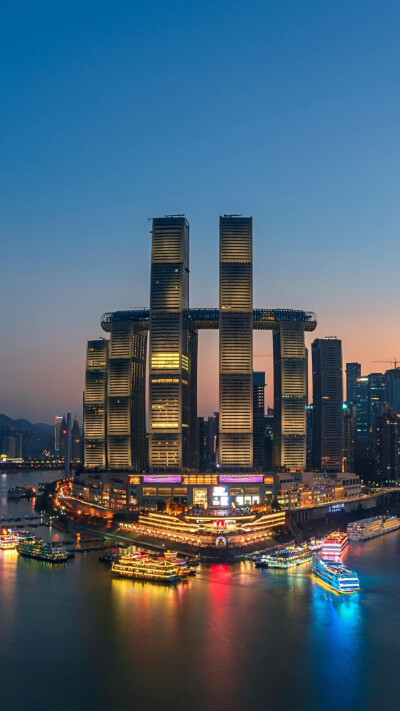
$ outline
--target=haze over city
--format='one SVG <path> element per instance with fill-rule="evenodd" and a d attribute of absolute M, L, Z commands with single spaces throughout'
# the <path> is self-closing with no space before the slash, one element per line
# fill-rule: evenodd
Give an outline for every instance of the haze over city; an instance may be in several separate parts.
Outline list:
<path fill-rule="evenodd" d="M 11 416 L 51 422 L 55 414 L 68 410 L 81 415 L 86 340 L 102 335 L 99 322 L 102 312 L 149 305 L 150 217 L 184 212 L 190 223 L 190 306 L 218 306 L 218 216 L 227 212 L 254 216 L 254 306 L 315 310 L 318 318 L 317 332 L 307 338 L 334 335 L 343 341 L 343 362 L 361 360 L 364 372 L 385 371 L 391 364 L 373 363 L 400 355 L 397 284 L 399 245 L 398 186 L 399 172 L 398 3 L 251 3 L 250 8 L 240 3 L 118 3 L 118 10 L 105 3 L 70 3 L 67 10 L 47 3 L 31 6 L 16 2 L 3 9 L 2 36 L 4 102 L 0 122 L 4 142 L 0 200 L 3 238 L 1 293 L 2 309 L 2 411 Z M 214 332 L 200 337 L 198 414 L 205 415 L 218 408 L 218 338 Z M 266 404 L 272 404 L 272 358 L 258 358 L 255 366 L 267 373 Z M 255 353 L 272 353 L 271 336 L 255 334 Z"/>

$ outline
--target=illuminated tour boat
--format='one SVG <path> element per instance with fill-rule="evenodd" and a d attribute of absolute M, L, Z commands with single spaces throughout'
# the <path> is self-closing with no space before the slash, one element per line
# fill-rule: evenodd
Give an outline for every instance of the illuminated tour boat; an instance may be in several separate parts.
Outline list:
<path fill-rule="evenodd" d="M 9 489 L 7 495 L 8 498 L 11 499 L 32 498 L 36 496 L 36 491 L 34 487 L 28 486 L 14 486 Z"/>
<path fill-rule="evenodd" d="M 348 550 L 349 543 L 347 534 L 339 531 L 336 531 L 325 537 L 321 551 L 321 556 L 324 561 L 336 562 L 340 562 Z"/>
<path fill-rule="evenodd" d="M 122 557 L 119 561 L 112 564 L 112 573 L 118 576 L 139 580 L 163 583 L 175 583 L 181 581 L 185 576 L 181 566 L 169 560 L 165 556 L 154 558 L 145 554 L 138 553 L 136 554 L 128 554 Z"/>
<path fill-rule="evenodd" d="M 312 572 L 313 576 L 336 592 L 346 594 L 357 593 L 360 589 L 359 577 L 355 571 L 350 570 L 340 563 L 325 562 L 318 556 L 314 555 L 312 562 Z"/>
<path fill-rule="evenodd" d="M 179 567 L 182 577 L 186 577 L 191 575 L 195 575 L 195 571 L 191 568 L 190 564 L 187 559 L 183 559 L 178 557 L 177 553 L 173 552 L 174 551 L 167 550 L 164 555 L 166 559 L 175 565 Z"/>
<path fill-rule="evenodd" d="M 347 525 L 347 534 L 350 541 L 365 541 L 370 539 L 396 530 L 400 528 L 400 520 L 398 516 L 377 516 L 350 523 Z"/>
<path fill-rule="evenodd" d="M 19 542 L 18 547 L 18 551 L 21 556 L 32 558 L 43 561 L 53 563 L 57 563 L 66 562 L 68 559 L 68 551 L 61 546 L 46 542 L 41 539 L 32 537 L 33 538 L 27 538 Z"/>
<path fill-rule="evenodd" d="M 284 569 L 297 566 L 311 561 L 313 554 L 311 550 L 306 544 L 302 546 L 288 546 L 288 547 L 272 553 L 263 555 L 256 562 L 256 567 L 284 568 Z"/>
<path fill-rule="evenodd" d="M 16 535 L 9 531 L 8 532 L 5 528 L 0 535 L 0 549 L 5 550 L 16 549 L 18 544 L 19 539 Z"/>

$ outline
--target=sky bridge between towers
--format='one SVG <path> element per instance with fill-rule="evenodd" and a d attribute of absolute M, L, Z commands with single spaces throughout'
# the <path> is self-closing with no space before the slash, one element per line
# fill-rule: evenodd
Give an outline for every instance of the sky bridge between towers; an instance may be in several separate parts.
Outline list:
<path fill-rule="evenodd" d="M 298 323 L 304 323 L 304 331 L 314 331 L 317 325 L 317 318 L 314 312 L 301 310 L 287 309 L 253 309 L 253 330 L 276 330 L 281 322 Z M 119 311 L 104 313 L 101 319 L 101 325 L 104 331 L 111 332 L 111 324 L 136 323 L 138 330 L 149 330 L 150 309 L 136 309 L 132 310 Z M 191 308 L 189 312 L 190 325 L 192 330 L 204 330 L 219 329 L 219 308 Z"/>

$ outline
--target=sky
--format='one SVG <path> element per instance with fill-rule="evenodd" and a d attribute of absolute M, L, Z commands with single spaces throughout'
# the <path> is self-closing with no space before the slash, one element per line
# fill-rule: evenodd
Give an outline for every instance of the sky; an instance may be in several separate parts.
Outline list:
<path fill-rule="evenodd" d="M 333 335 L 343 340 L 343 361 L 361 361 L 363 374 L 392 367 L 375 361 L 400 357 L 399 303 L 400 153 L 400 4 L 390 0 L 321 0 L 175 1 L 22 2 L 15 0 L 0 10 L 0 232 L 1 238 L 0 321 L 0 411 L 10 416 L 50 422 L 66 409 L 81 416 L 86 340 L 101 336 L 100 317 L 104 311 L 149 306 L 150 217 L 183 212 L 190 222 L 190 305 L 218 306 L 218 217 L 226 212 L 253 215 L 254 307 L 313 309 L 318 315 L 318 328 L 307 340 Z M 199 355 L 199 415 L 206 415 L 218 408 L 218 333 L 201 333 Z M 266 403 L 272 404 L 272 358 L 256 358 L 255 365 L 267 373 Z M 272 334 L 255 334 L 255 353 L 272 353 Z"/>

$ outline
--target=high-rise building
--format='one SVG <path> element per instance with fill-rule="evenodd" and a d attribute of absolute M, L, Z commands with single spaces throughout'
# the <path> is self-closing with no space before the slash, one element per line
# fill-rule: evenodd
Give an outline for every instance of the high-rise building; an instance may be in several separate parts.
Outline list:
<path fill-rule="evenodd" d="M 352 362 L 350 363 L 346 363 L 346 399 L 347 403 L 355 405 L 356 400 L 356 385 L 357 381 L 361 376 L 361 364 L 356 362 Z"/>
<path fill-rule="evenodd" d="M 72 427 L 71 436 L 71 461 L 78 464 L 81 460 L 81 438 L 79 425 L 77 416 L 75 416 Z"/>
<path fill-rule="evenodd" d="M 375 418 L 378 412 L 379 407 L 385 402 L 385 376 L 381 373 L 372 373 L 368 376 L 369 418 L 369 428 L 371 433 L 374 429 L 375 425 Z"/>
<path fill-rule="evenodd" d="M 254 372 L 253 375 L 253 466 L 257 469 L 265 469 L 265 380 L 265 372 Z"/>
<path fill-rule="evenodd" d="M 15 444 L 15 437 L 11 435 L 5 435 L 2 439 L 2 450 L 1 454 L 4 454 L 8 458 L 12 459 L 16 457 Z"/>
<path fill-rule="evenodd" d="M 67 446 L 68 432 L 66 420 L 64 416 L 63 417 L 60 429 L 59 442 L 59 459 L 63 461 L 65 459 Z"/>
<path fill-rule="evenodd" d="M 264 419 L 264 435 L 265 457 L 265 467 L 266 471 L 270 471 L 273 466 L 273 451 L 274 429 L 274 412 L 273 408 L 267 407 L 267 413 Z"/>
<path fill-rule="evenodd" d="M 398 367 L 393 369 L 387 370 L 384 376 L 385 380 L 385 400 L 392 409 L 395 415 L 400 414 L 400 368 Z"/>
<path fill-rule="evenodd" d="M 108 349 L 108 341 L 101 339 L 87 342 L 86 371 L 84 401 L 84 464 L 85 468 L 105 469 L 107 464 L 106 437 L 107 439 L 106 423 L 107 383 Z"/>
<path fill-rule="evenodd" d="M 336 338 L 327 338 L 323 339 L 315 339 L 312 345 L 313 391 L 313 465 L 321 471 L 341 471 L 342 467 L 343 445 L 343 395 L 342 372 L 342 345 L 340 340 Z"/>
<path fill-rule="evenodd" d="M 312 450 L 312 437 L 313 415 L 313 405 L 306 405 L 306 433 L 307 431 L 306 440 L 306 467 L 307 471 L 311 471 L 313 467 Z"/>
<path fill-rule="evenodd" d="M 210 465 L 210 461 L 208 455 L 207 422 L 204 417 L 197 417 L 198 429 L 198 437 L 199 459 L 199 467 L 200 471 L 207 471 Z"/>
<path fill-rule="evenodd" d="M 149 449 L 150 467 L 153 472 L 178 471 L 189 466 L 189 335 L 188 320 L 189 298 L 189 223 L 182 215 L 153 219 L 152 236 L 152 254 L 150 308 L 150 367 L 149 390 Z"/>
<path fill-rule="evenodd" d="M 222 469 L 249 469 L 253 467 L 253 309 L 252 256 L 252 218 L 233 216 L 220 217 L 220 300 L 219 323 L 219 370 L 220 374 L 219 387 L 219 462 Z"/>
<path fill-rule="evenodd" d="M 55 416 L 54 435 L 54 449 L 57 456 L 59 454 L 60 444 L 60 431 L 63 418 L 62 416 Z"/>
<path fill-rule="evenodd" d="M 344 412 L 344 433 L 343 456 L 343 472 L 355 472 L 355 445 L 356 423 L 356 407 L 349 403 L 345 403 Z"/>
<path fill-rule="evenodd" d="M 383 406 L 380 413 L 376 415 L 376 477 L 383 482 L 397 482 L 399 477 L 399 419 L 391 407 Z"/>
<path fill-rule="evenodd" d="M 286 470 L 293 471 L 304 470 L 306 463 L 306 416 L 307 394 L 307 356 L 304 341 L 304 334 L 305 326 L 304 322 L 289 322 L 281 321 L 273 332 L 274 373 L 274 467 L 279 470 Z"/>

